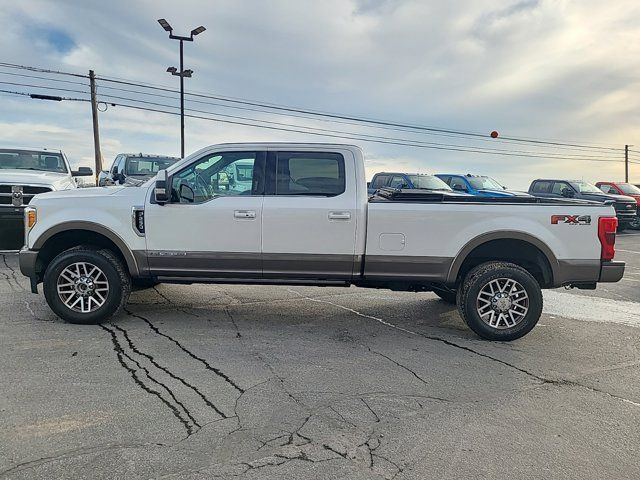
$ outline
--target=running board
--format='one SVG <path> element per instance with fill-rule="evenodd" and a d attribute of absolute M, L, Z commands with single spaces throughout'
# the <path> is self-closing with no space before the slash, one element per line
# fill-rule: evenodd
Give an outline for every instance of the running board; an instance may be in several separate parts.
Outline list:
<path fill-rule="evenodd" d="M 155 277 L 159 283 L 188 284 L 198 283 L 207 284 L 236 284 L 259 285 L 280 285 L 303 286 L 328 286 L 347 287 L 351 284 L 346 281 L 318 280 L 300 279 L 259 279 L 237 278 L 215 278 L 159 276 Z"/>

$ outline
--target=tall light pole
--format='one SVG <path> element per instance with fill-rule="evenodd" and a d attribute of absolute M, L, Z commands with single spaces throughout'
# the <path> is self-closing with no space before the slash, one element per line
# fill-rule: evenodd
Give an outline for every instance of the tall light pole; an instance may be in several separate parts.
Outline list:
<path fill-rule="evenodd" d="M 180 66 L 179 70 L 175 67 L 171 67 L 167 68 L 167 72 L 180 77 L 180 100 L 181 134 L 181 158 L 184 158 L 185 143 L 184 136 L 184 77 L 191 78 L 193 73 L 191 69 L 184 70 L 183 61 L 183 41 L 193 41 L 195 36 L 205 31 L 206 30 L 204 26 L 200 26 L 194 29 L 190 32 L 190 36 L 181 36 L 173 34 L 173 30 L 169 23 L 164 19 L 159 19 L 158 22 L 165 31 L 169 32 L 169 38 L 172 39 L 179 40 L 180 44 Z"/>

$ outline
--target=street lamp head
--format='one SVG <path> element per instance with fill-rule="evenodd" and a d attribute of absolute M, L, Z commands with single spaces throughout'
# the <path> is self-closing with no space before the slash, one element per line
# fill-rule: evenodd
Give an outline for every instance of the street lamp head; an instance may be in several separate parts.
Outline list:
<path fill-rule="evenodd" d="M 169 23 L 164 19 L 159 19 L 158 22 L 163 28 L 165 31 L 170 32 L 173 30 Z"/>
<path fill-rule="evenodd" d="M 200 26 L 195 29 L 191 31 L 191 35 L 194 36 L 195 36 L 205 31 L 207 29 L 203 26 Z"/>
<path fill-rule="evenodd" d="M 193 70 L 189 69 L 182 71 L 182 76 L 187 78 L 191 78 L 193 73 Z"/>
<path fill-rule="evenodd" d="M 175 67 L 168 67 L 166 71 L 169 73 L 175 74 L 177 72 L 177 68 Z"/>

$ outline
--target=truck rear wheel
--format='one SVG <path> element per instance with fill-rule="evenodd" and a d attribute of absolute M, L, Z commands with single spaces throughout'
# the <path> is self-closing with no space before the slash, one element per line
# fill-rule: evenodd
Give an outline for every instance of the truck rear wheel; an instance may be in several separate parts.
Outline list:
<path fill-rule="evenodd" d="M 112 251 L 105 249 L 96 250 L 90 247 L 76 247 L 61 253 L 47 266 L 43 281 L 44 295 L 49 306 L 58 316 L 67 322 L 79 324 L 95 324 L 103 322 L 123 308 L 131 290 L 131 279 L 121 260 Z"/>
<path fill-rule="evenodd" d="M 525 335 L 535 327 L 541 315 L 543 302 L 541 288 L 537 281 L 528 271 L 513 263 L 494 261 L 479 265 L 467 274 L 458 293 L 458 311 L 465 322 L 478 336 L 489 340 L 512 341 Z"/>

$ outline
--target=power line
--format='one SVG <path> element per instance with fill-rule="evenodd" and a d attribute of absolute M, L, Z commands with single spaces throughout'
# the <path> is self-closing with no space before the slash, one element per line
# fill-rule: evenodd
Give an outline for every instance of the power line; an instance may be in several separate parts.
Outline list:
<path fill-rule="evenodd" d="M 32 88 L 37 88 L 47 90 L 52 90 L 68 92 L 85 94 L 89 95 L 89 92 L 70 89 L 56 87 L 50 86 L 45 86 L 30 84 L 25 84 L 12 82 L 8 82 L 0 81 L 0 84 L 7 85 Z"/>
<path fill-rule="evenodd" d="M 67 72 L 60 71 L 41 68 L 22 65 L 9 63 L 5 62 L 0 62 L 0 67 L 4 67 L 6 68 L 26 70 L 43 73 L 48 73 L 62 75 L 71 76 L 81 78 L 87 78 L 88 80 L 88 75 L 85 75 Z"/>
<path fill-rule="evenodd" d="M 338 135 L 329 133 L 311 132 L 302 130 L 264 125 L 259 125 L 243 122 L 221 119 L 209 116 L 196 115 L 192 114 L 185 114 L 186 117 L 231 124 L 281 131 L 326 137 L 353 140 L 376 143 L 387 144 L 420 148 L 483 154 L 497 155 L 519 157 L 530 157 L 527 155 L 523 155 L 514 153 L 500 152 L 489 152 L 477 150 L 471 150 L 460 148 L 452 148 L 403 142 L 379 139 L 367 139 L 347 134 L 343 135 Z M 179 113 L 153 108 L 144 107 L 133 105 L 109 102 L 112 106 L 118 106 L 145 111 L 175 115 L 179 115 Z M 558 158 L 551 158 L 554 160 L 570 160 L 596 162 L 618 163 L 621 161 L 615 160 L 604 160 L 580 158 Z M 535 158 L 550 158 L 541 155 Z"/>
<path fill-rule="evenodd" d="M 396 131 L 414 134 L 427 133 L 440 136 L 459 139 L 461 136 L 446 134 L 437 134 L 429 132 L 418 132 L 405 128 L 381 126 L 368 126 L 360 123 L 335 119 L 328 119 L 324 118 L 292 113 L 287 113 L 285 116 L 325 122 L 336 123 L 360 127 L 375 128 L 391 131 Z M 254 112 L 272 115 L 276 113 L 263 109 L 239 106 L 207 101 L 203 100 L 187 99 L 188 102 L 193 103 L 202 104 L 231 109 Z M 176 100 L 175 96 L 156 93 L 144 92 L 137 90 L 100 85 L 100 89 L 105 89 L 148 96 L 171 99 Z M 518 142 L 504 141 L 488 138 L 475 138 L 471 141 L 493 142 L 500 141 L 501 143 L 518 144 Z M 572 151 L 594 152 L 590 149 L 577 148 L 562 146 L 556 146 L 555 149 L 566 149 Z M 167 89 L 174 93 L 179 93 L 175 90 Z M 624 150 L 620 148 L 621 154 Z M 547 154 L 548 152 L 537 152 Z M 571 154 L 564 154 L 570 156 L 574 156 Z M 485 147 L 476 147 L 480 149 Z M 186 95 L 191 95 L 187 92 Z M 582 156 L 577 154 L 575 156 Z"/>
<path fill-rule="evenodd" d="M 218 95 L 209 95 L 194 93 L 186 93 L 185 95 L 212 99 L 220 101 L 238 103 L 244 105 L 254 106 L 288 112 L 301 113 L 309 115 L 326 117 L 336 119 L 347 120 L 376 125 L 400 127 L 422 131 L 441 133 L 445 133 L 454 135 L 481 138 L 487 138 L 489 135 L 476 133 L 416 125 L 399 123 L 354 116 L 343 115 L 271 104 L 261 102 L 239 99 L 234 99 Z M 541 145 L 562 146 L 612 151 L 620 151 L 622 148 L 586 145 L 574 143 L 558 142 L 520 138 L 516 137 L 502 137 L 502 140 L 508 140 L 521 143 L 533 143 Z M 97 77 L 98 80 L 131 86 L 175 93 L 175 90 L 168 88 L 147 85 L 130 81 L 110 79 L 106 77 Z"/>
<path fill-rule="evenodd" d="M 26 78 L 32 78 L 36 79 L 45 80 L 58 83 L 72 84 L 86 86 L 86 83 L 67 80 L 55 79 L 53 78 L 34 75 L 22 74 L 17 73 L 0 71 L 0 75 L 5 75 Z"/>
<path fill-rule="evenodd" d="M 578 157 L 578 159 L 607 159 L 610 161 L 615 161 L 609 157 L 555 153 L 545 153 L 517 150 L 507 150 L 494 148 L 474 147 L 465 145 L 430 142 L 426 142 L 403 138 L 389 137 L 356 132 L 348 132 L 337 130 L 317 128 L 292 124 L 225 114 L 189 108 L 187 110 L 188 111 L 245 121 L 264 123 L 276 126 L 309 130 L 334 134 L 356 136 L 366 138 L 380 139 L 420 145 L 428 145 L 464 149 L 463 151 L 483 151 L 483 153 L 498 153 L 502 152 L 523 154 L 522 156 L 533 158 L 553 158 L 576 159 L 572 157 Z M 101 94 L 101 97 L 110 98 L 160 107 L 169 108 L 177 108 L 176 106 L 155 102 L 105 94 Z"/>
<path fill-rule="evenodd" d="M 31 97 L 33 94 L 28 93 L 24 92 L 12 91 L 8 90 L 0 89 L 0 93 L 8 94 L 13 95 L 26 96 Z M 86 102 L 90 101 L 89 99 L 75 98 L 65 97 L 61 97 L 60 96 L 61 100 L 70 101 L 82 101 Z"/>

